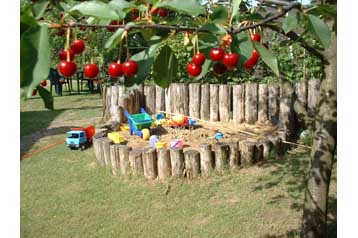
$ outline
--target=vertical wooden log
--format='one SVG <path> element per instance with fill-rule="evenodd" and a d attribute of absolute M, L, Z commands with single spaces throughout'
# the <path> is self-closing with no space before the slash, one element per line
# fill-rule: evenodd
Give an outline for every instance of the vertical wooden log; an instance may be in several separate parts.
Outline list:
<path fill-rule="evenodd" d="M 119 158 L 120 168 L 121 175 L 125 176 L 129 174 L 130 173 L 129 156 L 129 152 L 130 148 L 128 146 L 124 145 L 119 145 L 117 146 Z"/>
<path fill-rule="evenodd" d="M 171 96 L 172 98 L 172 86 L 173 88 L 172 84 L 167 88 L 165 90 L 165 111 L 169 112 L 173 112 L 173 106 Z"/>
<path fill-rule="evenodd" d="M 294 135 L 294 121 L 293 100 L 293 89 L 289 82 L 282 82 L 281 84 L 280 95 L 280 99 L 279 126 L 280 130 L 285 131 L 286 131 L 288 139 L 290 140 Z"/>
<path fill-rule="evenodd" d="M 142 154 L 143 166 L 144 172 L 144 176 L 148 179 L 155 179 L 157 176 L 157 155 L 156 150 L 150 147 L 146 147 L 148 148 L 145 148 Z"/>
<path fill-rule="evenodd" d="M 158 149 L 157 154 L 158 154 L 158 177 L 161 181 L 162 180 L 169 178 L 171 175 L 171 165 L 170 154 L 169 149 L 165 148 Z"/>
<path fill-rule="evenodd" d="M 136 114 L 140 112 L 141 104 L 141 94 L 139 90 L 137 89 L 135 89 L 134 92 L 135 97 L 135 101 L 134 105 L 135 105 L 134 109 L 134 113 Z"/>
<path fill-rule="evenodd" d="M 265 141 L 263 144 L 263 160 L 267 161 L 268 160 L 270 159 L 270 154 L 271 150 L 270 152 L 271 145 L 270 141 Z"/>
<path fill-rule="evenodd" d="M 295 92 L 297 96 L 297 99 L 306 110 L 307 106 L 307 81 L 305 80 L 301 81 L 299 81 L 295 83 Z"/>
<path fill-rule="evenodd" d="M 319 100 L 319 96 L 320 80 L 318 79 L 312 79 L 308 81 L 308 95 L 307 110 L 308 116 L 313 117 L 315 116 Z"/>
<path fill-rule="evenodd" d="M 158 111 L 162 111 L 165 110 L 165 89 L 157 85 L 156 88 L 156 94 L 155 92 L 156 98 L 155 106 L 156 108 L 156 114 Z"/>
<path fill-rule="evenodd" d="M 104 99 L 105 101 L 106 99 L 105 105 L 106 103 L 105 117 L 105 121 L 107 121 L 111 120 L 112 117 L 111 112 L 111 86 L 107 86 L 105 92 L 106 90 L 106 95 Z"/>
<path fill-rule="evenodd" d="M 118 158 L 119 154 L 118 156 L 118 151 L 116 147 L 116 145 L 111 145 L 110 148 L 110 158 L 111 162 L 112 172 L 113 175 L 117 175 L 119 170 Z"/>
<path fill-rule="evenodd" d="M 250 124 L 254 124 L 257 120 L 258 109 L 257 92 L 257 83 L 247 83 L 245 86 L 245 119 L 246 123 Z"/>
<path fill-rule="evenodd" d="M 240 154 L 239 153 L 239 142 L 237 141 L 233 141 L 228 143 L 230 149 L 229 154 L 229 167 L 230 171 L 234 171 L 238 169 L 239 165 Z"/>
<path fill-rule="evenodd" d="M 201 96 L 200 94 L 201 90 L 201 85 L 198 83 L 193 83 L 189 84 L 189 116 L 200 118 L 200 104 Z"/>
<path fill-rule="evenodd" d="M 143 176 L 144 173 L 143 168 L 142 153 L 142 149 L 137 149 L 139 148 L 135 149 L 134 149 L 129 152 L 129 158 L 130 166 L 132 170 L 132 174 L 136 176 Z"/>
<path fill-rule="evenodd" d="M 111 121 L 114 122 L 120 122 L 121 118 L 121 117 L 118 105 L 118 85 L 114 85 L 110 87 L 111 96 L 110 94 L 111 99 L 110 100 L 111 104 L 110 108 L 111 114 Z"/>
<path fill-rule="evenodd" d="M 239 123 L 243 123 L 245 119 L 245 89 L 244 85 L 233 85 L 233 121 Z"/>
<path fill-rule="evenodd" d="M 254 146 L 254 163 L 258 162 L 263 160 L 263 145 L 260 143 L 256 142 Z"/>
<path fill-rule="evenodd" d="M 243 141 L 241 144 L 241 162 L 244 167 L 248 167 L 252 165 L 253 165 L 254 161 L 254 144 L 247 141 Z"/>
<path fill-rule="evenodd" d="M 219 85 L 214 84 L 210 84 L 210 120 L 213 121 L 218 121 L 219 119 Z"/>
<path fill-rule="evenodd" d="M 200 152 L 200 168 L 202 176 L 207 176 L 211 174 L 213 170 L 213 160 L 211 146 L 210 144 L 200 144 L 199 148 Z"/>
<path fill-rule="evenodd" d="M 183 92 L 184 100 L 184 115 L 189 115 L 189 91 L 188 84 L 183 84 L 185 83 L 181 84 L 181 89 L 182 87 L 181 91 Z"/>
<path fill-rule="evenodd" d="M 210 88 L 209 84 L 203 84 L 201 85 L 201 89 L 200 110 L 200 118 L 204 120 L 210 120 Z"/>
<path fill-rule="evenodd" d="M 184 166 L 184 156 L 183 149 L 181 148 L 171 148 L 170 151 L 171 166 L 172 172 L 172 176 L 175 177 L 181 177 L 183 176 Z"/>
<path fill-rule="evenodd" d="M 111 104 L 114 105 L 118 105 L 118 98 L 119 94 L 118 96 L 119 87 L 118 85 L 115 85 L 111 86 Z"/>
<path fill-rule="evenodd" d="M 230 116 L 231 100 L 231 85 L 220 85 L 219 88 L 219 117 L 220 121 L 224 121 L 226 122 L 230 120 Z"/>
<path fill-rule="evenodd" d="M 261 123 L 265 123 L 268 119 L 268 88 L 267 84 L 259 84 L 259 90 L 258 109 L 258 121 Z"/>
<path fill-rule="evenodd" d="M 192 178 L 198 177 L 200 173 L 200 153 L 196 150 L 189 150 L 184 153 L 185 159 L 185 169 L 187 178 L 191 179 Z"/>
<path fill-rule="evenodd" d="M 139 105 L 141 109 L 141 107 L 145 108 L 145 102 L 144 89 L 144 85 L 143 83 L 139 85 L 138 84 L 137 91 L 138 89 L 139 99 L 139 103 L 140 101 Z"/>
<path fill-rule="evenodd" d="M 103 157 L 104 163 L 105 165 L 109 165 L 111 163 L 110 154 L 110 146 L 111 140 L 106 137 L 105 137 L 101 139 L 101 144 L 103 153 Z"/>
<path fill-rule="evenodd" d="M 156 99 L 156 93 L 155 86 L 151 86 L 145 85 L 144 88 L 145 105 L 145 109 L 147 113 L 151 114 L 155 114 L 156 107 L 155 103 Z"/>
<path fill-rule="evenodd" d="M 268 114 L 269 112 L 269 119 L 273 125 L 277 125 L 279 121 L 279 95 L 280 89 L 278 85 L 274 84 L 270 84 L 269 86 L 268 84 L 269 99 L 268 104 L 269 102 Z"/>
<path fill-rule="evenodd" d="M 127 108 L 126 100 L 125 89 L 123 85 L 119 85 L 118 88 L 118 110 L 119 122 L 123 123 L 126 122 L 126 118 L 124 112 Z"/>
<path fill-rule="evenodd" d="M 93 138 L 93 145 L 94 149 L 97 162 L 101 165 L 104 165 L 103 150 L 102 151 L 101 139 L 103 138 L 97 138 L 96 135 Z"/>
<path fill-rule="evenodd" d="M 228 165 L 229 163 L 229 146 L 225 143 L 217 143 L 215 151 L 215 169 L 216 171 L 221 173 L 227 171 L 229 167 Z"/>

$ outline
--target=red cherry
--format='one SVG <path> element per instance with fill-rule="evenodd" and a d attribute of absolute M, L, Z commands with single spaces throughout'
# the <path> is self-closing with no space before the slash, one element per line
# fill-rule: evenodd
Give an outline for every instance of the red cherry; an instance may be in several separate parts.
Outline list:
<path fill-rule="evenodd" d="M 261 38 L 262 37 L 258 34 L 256 33 L 251 35 L 251 40 L 253 41 L 260 42 Z"/>
<path fill-rule="evenodd" d="M 60 61 L 60 63 L 58 65 L 58 69 L 61 74 L 66 77 L 70 77 L 75 73 L 77 69 L 77 65 L 73 62 L 72 61 L 68 61 L 62 60 L 64 61 Z"/>
<path fill-rule="evenodd" d="M 220 63 L 216 63 L 213 67 L 213 70 L 214 74 L 219 76 L 224 74 L 226 72 L 227 68 L 224 64 Z"/>
<path fill-rule="evenodd" d="M 80 54 L 84 51 L 85 47 L 85 44 L 83 40 L 79 39 L 74 41 L 73 41 L 71 45 L 71 49 L 73 50 L 75 54 Z"/>
<path fill-rule="evenodd" d="M 59 51 L 59 59 L 62 60 L 67 60 L 67 50 L 66 50 L 63 49 Z M 73 61 L 74 59 L 75 54 L 73 50 L 74 49 L 69 49 L 70 56 L 70 60 Z"/>
<path fill-rule="evenodd" d="M 99 71 L 98 67 L 94 64 L 88 64 L 86 65 L 85 65 L 84 69 L 84 73 L 87 77 L 92 79 L 96 77 L 98 75 Z"/>
<path fill-rule="evenodd" d="M 112 32 L 116 31 L 117 28 L 109 26 L 107 28 L 108 31 Z M 119 21 L 113 20 L 110 22 L 110 25 L 113 25 L 111 26 L 115 25 L 119 25 Z"/>
<path fill-rule="evenodd" d="M 257 51 L 255 50 L 253 50 L 251 58 L 250 58 L 245 62 L 244 67 L 244 68 L 248 70 L 248 69 L 252 69 L 257 63 L 259 58 L 259 55 Z"/>
<path fill-rule="evenodd" d="M 160 17 L 165 17 L 169 14 L 168 13 L 167 9 L 163 8 L 161 8 L 160 7 L 159 12 Z"/>
<path fill-rule="evenodd" d="M 129 77 L 133 76 L 137 73 L 138 69 L 138 64 L 134 61 L 133 60 L 129 60 L 129 61 L 123 63 L 122 65 L 122 69 L 124 74 Z"/>
<path fill-rule="evenodd" d="M 160 8 L 154 8 L 152 9 L 151 10 L 151 14 L 154 15 L 158 15 L 159 9 Z"/>
<path fill-rule="evenodd" d="M 37 94 L 37 90 L 35 88 L 32 93 L 32 96 L 36 96 Z"/>
<path fill-rule="evenodd" d="M 223 64 L 229 68 L 234 68 L 237 64 L 239 60 L 239 56 L 235 53 L 227 53 L 229 54 L 225 54 L 223 58 Z"/>
<path fill-rule="evenodd" d="M 202 67 L 201 66 L 196 64 L 193 62 L 189 62 L 187 65 L 187 69 L 186 67 L 187 72 L 190 76 L 195 77 L 199 75 L 200 75 L 201 71 L 202 71 Z"/>
<path fill-rule="evenodd" d="M 224 50 L 220 48 L 213 48 L 212 50 L 211 48 L 210 54 L 210 58 L 214 61 L 221 61 L 223 58 L 224 54 Z"/>
<path fill-rule="evenodd" d="M 118 63 L 115 62 L 111 62 L 113 63 L 109 64 L 108 69 L 108 73 L 112 78 L 116 78 L 124 74 L 123 73 L 122 65 Z"/>
<path fill-rule="evenodd" d="M 203 53 L 199 53 L 195 55 L 194 55 L 192 59 L 192 62 L 197 65 L 200 66 L 204 64 L 205 60 L 205 55 Z"/>
<path fill-rule="evenodd" d="M 40 84 L 42 87 L 46 87 L 47 85 L 47 81 L 46 80 L 42 80 Z"/>

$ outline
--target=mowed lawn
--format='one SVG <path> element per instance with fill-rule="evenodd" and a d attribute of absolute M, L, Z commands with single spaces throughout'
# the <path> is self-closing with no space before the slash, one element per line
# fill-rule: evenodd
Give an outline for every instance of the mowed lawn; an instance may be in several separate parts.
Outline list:
<path fill-rule="evenodd" d="M 83 151 L 72 151 L 67 149 L 64 144 L 21 161 L 21 237 L 87 237 L 226 237 L 299 237 L 304 189 L 304 178 L 309 166 L 309 154 L 289 154 L 283 161 L 272 160 L 262 165 L 240 170 L 237 174 L 196 179 L 191 181 L 174 179 L 167 182 L 147 181 L 143 178 L 124 178 L 111 175 L 110 170 L 96 164 L 93 148 Z M 102 99 L 98 94 L 93 95 L 85 94 L 69 96 L 55 97 L 55 111 L 49 111 L 43 108 L 41 99 L 35 98 L 21 103 L 21 150 L 22 154 L 32 151 L 64 138 L 66 130 L 72 126 L 83 126 L 100 123 Z M 334 170 L 331 183 L 329 205 L 329 237 L 336 237 L 336 170 Z"/>

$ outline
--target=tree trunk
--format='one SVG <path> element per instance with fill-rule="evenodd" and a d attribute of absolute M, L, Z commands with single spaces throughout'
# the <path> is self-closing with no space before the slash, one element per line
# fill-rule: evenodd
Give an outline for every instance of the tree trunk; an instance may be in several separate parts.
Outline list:
<path fill-rule="evenodd" d="M 326 237 L 327 233 L 326 225 L 327 217 L 327 207 L 329 187 L 334 155 L 336 148 L 337 118 L 337 82 L 336 35 L 332 33 L 330 48 L 325 51 L 325 58 L 328 62 L 325 66 L 320 89 L 320 95 L 318 112 L 315 117 L 315 129 L 313 143 L 313 147 L 311 153 L 311 167 L 307 177 L 305 196 L 302 232 L 304 238 Z"/>

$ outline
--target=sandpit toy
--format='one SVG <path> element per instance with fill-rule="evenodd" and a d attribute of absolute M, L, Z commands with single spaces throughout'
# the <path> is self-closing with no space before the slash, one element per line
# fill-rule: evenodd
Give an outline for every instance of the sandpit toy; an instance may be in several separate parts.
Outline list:
<path fill-rule="evenodd" d="M 186 116 L 178 115 L 172 116 L 170 126 L 173 127 L 182 127 L 190 129 L 194 129 L 194 128 L 196 124 L 196 120 L 189 118 Z"/>
<path fill-rule="evenodd" d="M 184 140 L 182 139 L 175 139 L 170 142 L 170 147 L 173 148 L 182 148 L 184 145 Z"/>
<path fill-rule="evenodd" d="M 112 139 L 113 143 L 117 144 L 124 143 L 125 141 L 122 135 L 118 132 L 111 132 L 107 134 L 107 136 L 111 141 Z"/>
<path fill-rule="evenodd" d="M 140 111 L 142 113 L 136 114 L 132 114 L 131 116 L 127 110 L 125 110 L 125 116 L 127 117 L 128 121 L 128 125 L 130 129 L 130 136 L 134 133 L 140 137 L 145 140 L 148 140 L 150 136 L 150 131 L 149 129 L 152 124 L 153 120 L 151 116 L 146 112 L 144 108 L 141 108 Z"/>
<path fill-rule="evenodd" d="M 80 148 L 82 150 L 89 148 L 92 142 L 92 138 L 95 133 L 95 127 L 91 125 L 90 126 L 83 128 L 71 128 L 71 130 L 67 132 L 66 133 L 67 137 L 66 138 L 66 145 L 71 149 L 76 149 Z"/>
<path fill-rule="evenodd" d="M 168 143 L 164 141 L 160 141 L 158 137 L 159 136 L 153 135 L 151 137 L 150 135 L 149 142 L 150 146 L 153 148 L 159 149 L 160 148 L 166 148 L 167 144 Z"/>

